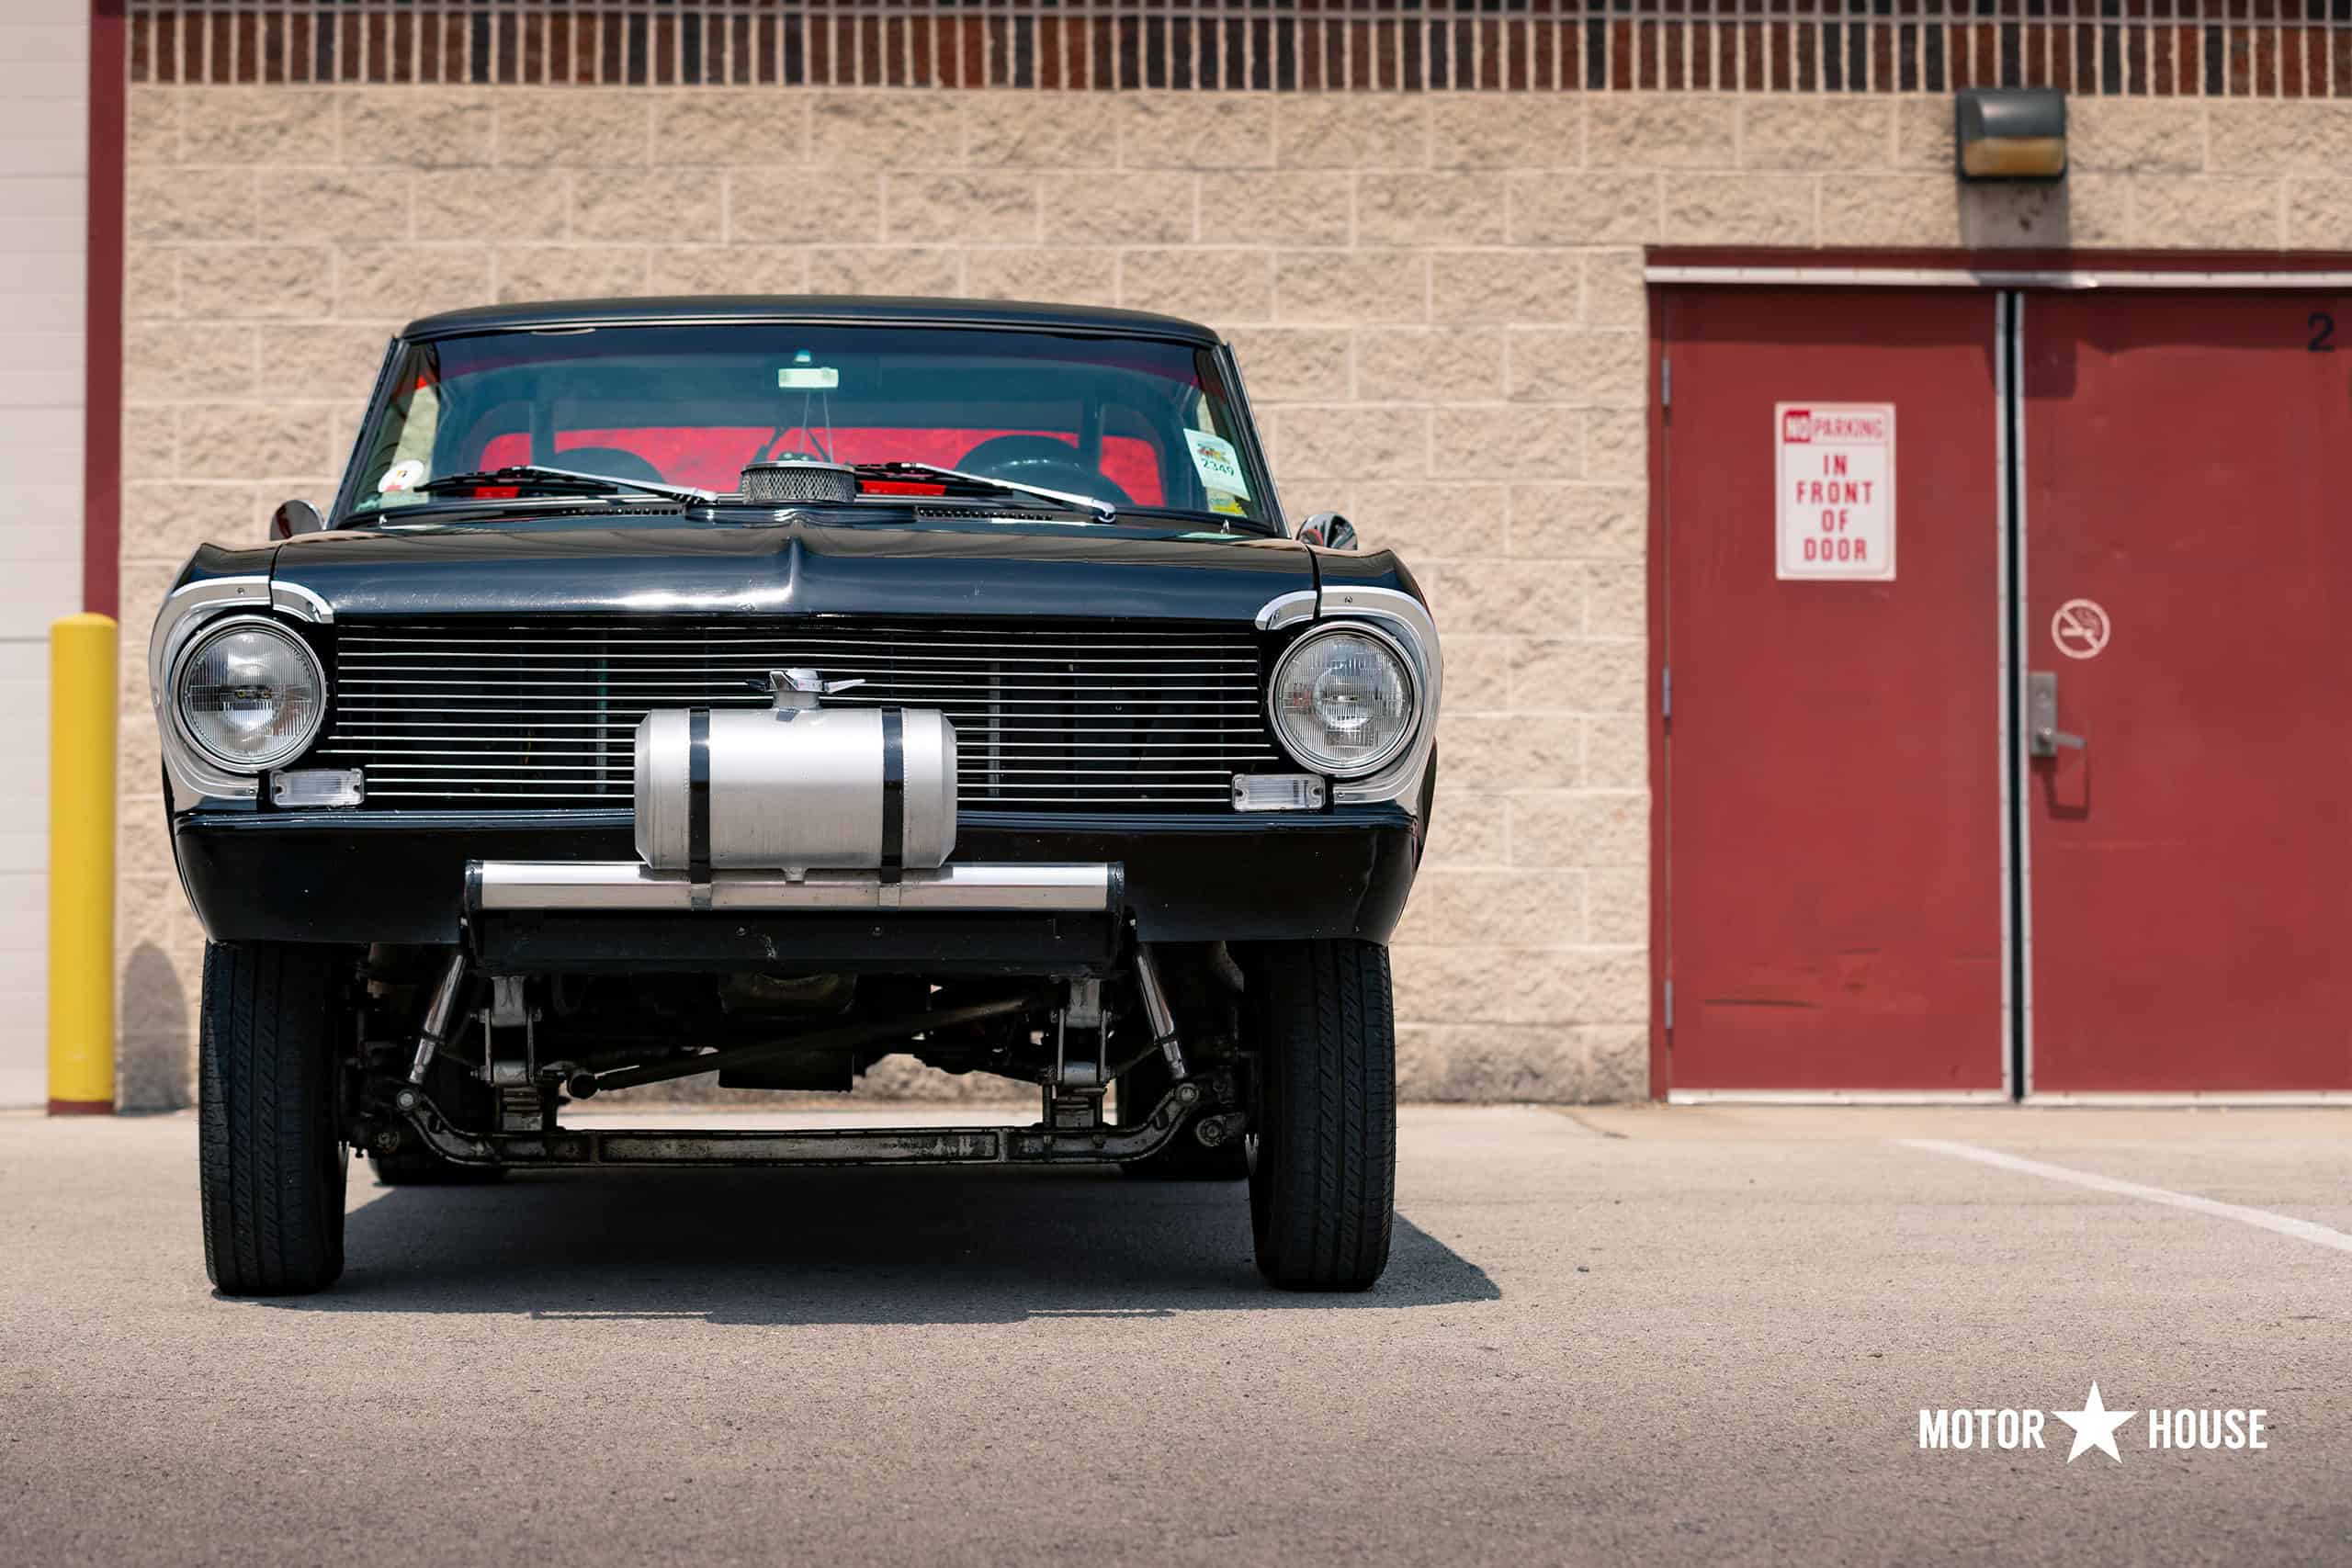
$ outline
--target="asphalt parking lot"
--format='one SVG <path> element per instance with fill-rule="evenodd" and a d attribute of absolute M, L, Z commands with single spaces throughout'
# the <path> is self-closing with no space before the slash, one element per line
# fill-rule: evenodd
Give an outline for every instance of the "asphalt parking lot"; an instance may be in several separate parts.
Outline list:
<path fill-rule="evenodd" d="M 2351 1552 L 2352 1112 L 1427 1108 L 1406 1112 L 1396 1261 L 1376 1292 L 1349 1299 L 1274 1295 L 1256 1281 L 1239 1189 L 1141 1184 L 1077 1172 L 546 1173 L 490 1190 L 381 1190 L 355 1167 L 345 1280 L 331 1295 L 275 1303 L 215 1299 L 205 1281 L 194 1212 L 194 1120 L 0 1121 L 0 1560 L 12 1563 L 424 1562 L 2344 1562 Z M 2070 1427 L 2052 1417 L 2047 1449 L 1922 1450 L 1920 1408 L 2084 1409 L 2094 1380 L 2108 1407 L 2263 1408 L 2265 1450 L 2150 1451 L 2142 1416 L 2069 1461 Z"/>

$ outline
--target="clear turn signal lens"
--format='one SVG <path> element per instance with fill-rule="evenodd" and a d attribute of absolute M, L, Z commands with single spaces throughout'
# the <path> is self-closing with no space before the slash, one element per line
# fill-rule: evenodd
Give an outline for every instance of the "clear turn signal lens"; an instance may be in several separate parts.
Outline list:
<path fill-rule="evenodd" d="M 1325 804 L 1327 792 L 1324 778 L 1314 774 L 1298 773 L 1291 774 L 1236 774 L 1232 780 L 1234 811 L 1240 812 L 1320 810 Z"/>

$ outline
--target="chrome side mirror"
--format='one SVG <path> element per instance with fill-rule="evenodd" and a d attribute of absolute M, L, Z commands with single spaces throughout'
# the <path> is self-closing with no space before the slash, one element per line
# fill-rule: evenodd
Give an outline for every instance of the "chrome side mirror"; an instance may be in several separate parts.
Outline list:
<path fill-rule="evenodd" d="M 1313 514 L 1298 529 L 1295 537 L 1304 543 L 1333 549 L 1348 550 L 1357 548 L 1357 533 L 1345 517 L 1336 513 L 1326 512 Z"/>
<path fill-rule="evenodd" d="M 284 540 L 306 534 L 324 531 L 327 525 L 318 508 L 306 500 L 292 499 L 282 502 L 273 514 L 269 526 L 269 537 L 274 540 Z"/>

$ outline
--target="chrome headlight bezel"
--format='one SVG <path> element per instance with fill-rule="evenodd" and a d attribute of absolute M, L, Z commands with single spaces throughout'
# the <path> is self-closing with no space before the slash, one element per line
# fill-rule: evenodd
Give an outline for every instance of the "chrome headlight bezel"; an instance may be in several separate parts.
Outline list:
<path fill-rule="evenodd" d="M 306 638 L 285 622 L 266 615 L 233 614 L 207 619 L 173 654 L 164 691 L 175 737 L 213 766 L 235 774 L 257 777 L 300 756 L 313 746 L 323 728 L 331 694 L 323 664 Z M 237 756 L 223 752 L 208 742 L 187 716 L 185 681 L 192 665 L 204 650 L 225 637 L 243 631 L 266 633 L 292 649 L 317 693 L 309 721 L 297 735 L 260 756 Z"/>
<path fill-rule="evenodd" d="M 1366 778 L 1392 766 L 1412 750 L 1426 720 L 1426 705 L 1419 663 L 1398 637 L 1366 621 L 1341 619 L 1318 623 L 1294 641 L 1275 659 L 1266 685 L 1264 706 L 1271 733 L 1284 753 L 1299 764 L 1329 778 L 1349 780 Z M 1340 766 L 1311 755 L 1288 734 L 1277 699 L 1291 663 L 1317 643 L 1340 636 L 1357 637 L 1378 645 L 1394 660 L 1404 682 L 1409 706 L 1408 718 L 1391 743 L 1374 755 Z"/>

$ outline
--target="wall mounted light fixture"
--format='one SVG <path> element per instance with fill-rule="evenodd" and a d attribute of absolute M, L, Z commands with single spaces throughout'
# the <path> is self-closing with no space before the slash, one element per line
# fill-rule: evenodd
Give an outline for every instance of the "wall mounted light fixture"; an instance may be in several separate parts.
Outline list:
<path fill-rule="evenodd" d="M 2064 177 L 2067 168 L 2065 94 L 2050 88 L 1967 88 L 1956 94 L 1955 147 L 1958 174 L 1965 180 L 2037 179 L 2049 180 Z"/>

